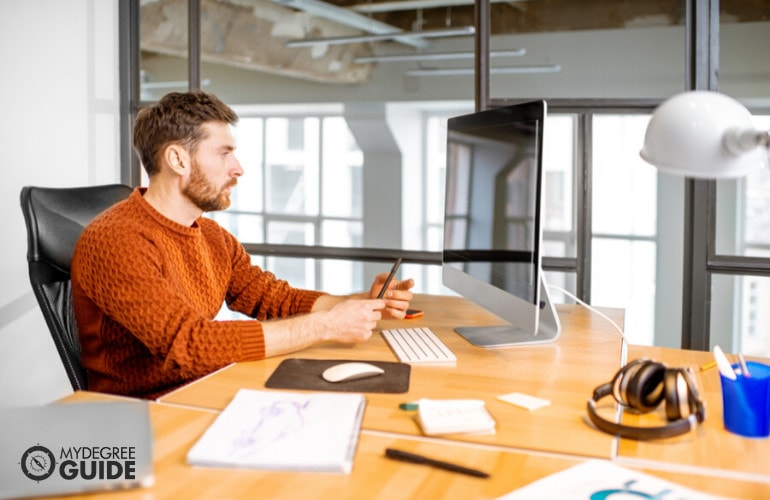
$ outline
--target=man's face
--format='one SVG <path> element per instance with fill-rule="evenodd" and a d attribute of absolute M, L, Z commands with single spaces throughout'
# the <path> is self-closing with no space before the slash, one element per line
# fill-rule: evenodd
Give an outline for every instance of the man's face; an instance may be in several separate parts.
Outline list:
<path fill-rule="evenodd" d="M 231 190 L 237 183 L 237 178 L 244 172 L 234 154 L 235 144 L 229 125 L 217 122 L 205 123 L 202 127 L 206 133 L 206 137 L 199 143 L 195 154 L 191 159 L 191 167 L 190 174 L 183 192 L 198 208 L 205 212 L 223 210 L 229 207 Z"/>

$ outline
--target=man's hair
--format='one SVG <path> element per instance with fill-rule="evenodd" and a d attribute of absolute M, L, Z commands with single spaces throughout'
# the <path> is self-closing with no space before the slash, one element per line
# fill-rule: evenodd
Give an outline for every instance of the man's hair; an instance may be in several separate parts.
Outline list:
<path fill-rule="evenodd" d="M 151 177 L 159 172 L 160 167 L 158 163 L 161 153 L 169 144 L 179 144 L 194 154 L 200 141 L 207 136 L 201 126 L 208 122 L 220 122 L 234 125 L 239 119 L 234 111 L 215 96 L 201 91 L 192 91 L 183 93 L 175 92 L 166 95 L 154 105 L 140 110 L 136 118 L 133 131 L 133 141 L 134 147 L 147 173 Z"/>

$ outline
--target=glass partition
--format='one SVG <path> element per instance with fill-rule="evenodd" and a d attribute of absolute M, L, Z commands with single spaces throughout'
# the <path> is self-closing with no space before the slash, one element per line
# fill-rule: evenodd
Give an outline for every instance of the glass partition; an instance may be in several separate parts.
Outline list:
<path fill-rule="evenodd" d="M 712 281 L 711 337 L 712 345 L 719 345 L 728 353 L 743 353 L 748 356 L 770 356 L 770 310 L 767 306 L 770 301 L 770 277 L 715 274 Z M 770 251 L 763 256 L 770 258 Z"/>
<path fill-rule="evenodd" d="M 753 173 L 747 177 L 734 180 L 719 181 L 717 185 L 717 211 L 716 254 L 754 257 L 767 256 L 770 251 L 770 169 L 766 168 Z M 759 129 L 770 130 L 770 115 L 754 116 L 754 124 Z"/>
<path fill-rule="evenodd" d="M 140 97 L 142 101 L 155 101 L 168 92 L 177 91 L 186 91 L 189 87 L 189 77 L 188 60 L 189 56 L 188 39 L 188 1 L 183 1 L 165 2 L 140 2 L 139 34 L 140 42 L 139 64 L 140 72 Z"/>

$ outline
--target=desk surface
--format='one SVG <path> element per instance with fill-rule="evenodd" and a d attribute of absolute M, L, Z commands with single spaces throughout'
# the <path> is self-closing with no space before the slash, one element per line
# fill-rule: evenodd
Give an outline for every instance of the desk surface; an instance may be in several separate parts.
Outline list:
<path fill-rule="evenodd" d="M 621 440 L 618 454 L 623 463 L 644 464 L 671 469 L 685 469 L 693 467 L 700 467 L 714 470 L 714 474 L 722 474 L 726 471 L 736 472 L 750 480 L 770 482 L 770 438 L 746 438 L 726 431 L 723 427 L 721 388 L 718 370 L 714 367 L 704 371 L 700 368 L 713 360 L 712 354 L 707 352 L 645 346 L 630 346 L 629 351 L 629 360 L 643 357 L 661 361 L 668 367 L 690 367 L 695 374 L 700 394 L 706 407 L 706 420 L 693 432 L 674 438 L 646 442 L 626 439 Z M 666 423 L 664 405 L 661 405 L 656 412 L 641 416 L 624 413 L 624 423 L 639 426 L 659 426 Z"/>
<path fill-rule="evenodd" d="M 217 411 L 181 407 L 160 403 L 150 403 L 150 415 L 154 436 L 153 456 L 155 483 L 151 488 L 62 497 L 66 499 L 105 500 L 203 498 L 330 498 L 337 500 L 371 498 L 492 499 L 579 463 L 575 457 L 550 454 L 520 452 L 448 441 L 432 440 L 364 430 L 361 435 L 352 474 L 321 474 L 189 467 L 184 460 L 188 450 L 217 416 Z M 768 498 L 770 486 L 690 471 L 670 471 L 633 467 L 688 488 L 704 490 L 704 484 L 710 493 L 737 498 Z M 396 462 L 383 457 L 386 447 L 393 447 L 466 465 L 490 473 L 490 479 L 481 479 L 423 466 Z M 112 396 L 83 392 L 65 398 L 64 402 L 77 402 L 110 400 Z"/>
<path fill-rule="evenodd" d="M 284 358 L 232 365 L 183 388 L 150 405 L 155 440 L 154 457 L 156 484 L 149 490 L 111 492 L 107 498 L 253 497 L 256 491 L 261 497 L 373 498 L 494 498 L 592 457 L 610 458 L 623 467 L 638 469 L 683 486 L 733 498 L 770 498 L 770 469 L 765 464 L 770 440 L 743 439 L 722 429 L 720 390 L 717 370 L 699 372 L 699 366 L 712 359 L 709 353 L 636 346 L 629 347 L 628 358 L 647 357 L 665 362 L 669 366 L 694 366 L 707 407 L 706 424 L 686 435 L 661 441 L 645 442 L 613 438 L 588 425 L 584 405 L 596 386 L 611 379 L 621 364 L 621 343 L 617 331 L 603 318 L 577 306 L 558 306 L 563 335 L 555 344 L 490 350 L 475 348 L 451 331 L 459 324 L 491 324 L 497 318 L 461 298 L 419 296 L 413 304 L 427 312 L 421 320 L 381 322 L 382 329 L 402 325 L 425 325 L 433 329 L 459 357 L 456 367 L 414 367 L 408 394 L 366 394 L 369 401 L 352 475 L 334 475 L 225 469 L 192 468 L 184 463 L 187 451 L 241 387 L 263 389 L 265 381 Z M 398 410 L 399 403 L 421 397 L 440 398 L 470 397 L 484 399 L 499 424 L 496 435 L 431 440 L 422 436 L 410 413 Z M 350 347 L 328 345 L 307 349 L 293 358 L 394 360 L 394 356 L 378 333 L 366 344 Z M 430 468 L 387 460 L 383 455 L 385 447 L 397 447 L 491 472 L 490 479 L 479 479 Z M 551 400 L 551 406 L 531 412 L 498 401 L 495 397 L 515 390 Z M 660 413 L 639 417 L 623 416 L 625 423 L 659 426 Z M 69 401 L 109 398 L 84 392 L 65 398 Z M 622 311 L 605 311 L 618 322 L 622 322 Z"/>
<path fill-rule="evenodd" d="M 412 413 L 399 410 L 398 404 L 423 397 L 436 399 L 467 398 L 483 399 L 497 422 L 497 434 L 482 436 L 452 436 L 455 440 L 507 446 L 516 449 L 556 452 L 586 457 L 611 458 L 615 439 L 586 425 L 585 405 L 595 386 L 612 376 L 620 364 L 621 340 L 619 333 L 604 319 L 579 306 L 558 306 L 563 333 L 556 343 L 500 349 L 484 349 L 473 346 L 453 331 L 454 326 L 472 324 L 499 324 L 500 320 L 467 300 L 457 297 L 417 296 L 413 302 L 414 307 L 425 310 L 425 317 L 413 320 L 381 321 L 381 328 L 404 326 L 429 326 L 457 356 L 458 360 L 455 366 L 412 366 L 409 392 L 405 394 L 367 394 L 368 405 L 363 424 L 364 429 L 392 432 L 413 436 L 422 435 Z M 289 356 L 232 365 L 164 397 L 159 401 L 201 408 L 222 410 L 240 388 L 264 389 L 265 382 L 283 359 L 294 357 L 306 358 L 392 361 L 396 358 L 378 332 L 367 343 L 354 346 L 325 345 L 312 348 Z M 497 395 L 520 392 L 549 400 L 552 404 L 536 411 L 528 411 L 498 400 Z M 622 324 L 622 311 L 607 311 Z"/>
<path fill-rule="evenodd" d="M 495 435 L 477 436 L 452 436 L 451 441 L 498 446 L 514 452 L 547 452 L 574 459 L 592 457 L 616 460 L 620 463 L 659 471 L 736 478 L 770 490 L 770 463 L 762 457 L 770 456 L 770 439 L 743 439 L 724 430 L 721 415 L 721 392 L 717 370 L 700 372 L 700 366 L 712 359 L 711 353 L 630 345 L 627 358 L 649 357 L 673 366 L 690 366 L 695 369 L 701 394 L 707 405 L 706 423 L 693 432 L 670 439 L 645 442 L 617 438 L 599 431 L 587 422 L 586 403 L 595 387 L 610 380 L 622 364 L 620 335 L 606 319 L 581 306 L 557 305 L 562 328 L 561 338 L 550 344 L 497 349 L 482 349 L 471 345 L 452 330 L 457 326 L 501 323 L 498 318 L 463 298 L 455 297 L 416 296 L 413 306 L 425 310 L 425 317 L 413 320 L 382 321 L 379 327 L 429 326 L 459 358 L 455 366 L 413 366 L 409 391 L 405 394 L 367 394 L 368 404 L 363 424 L 364 430 L 393 433 L 408 437 L 422 436 L 413 414 L 397 408 L 400 403 L 421 398 L 482 398 L 498 423 Z M 264 389 L 264 383 L 282 360 L 290 357 L 392 361 L 395 357 L 377 332 L 367 343 L 355 346 L 322 345 L 292 355 L 255 362 L 234 364 L 163 397 L 159 401 L 199 408 L 222 410 L 240 388 Z M 497 396 L 511 392 L 521 392 L 549 400 L 551 405 L 534 411 L 528 411 L 498 400 Z M 624 422 L 637 425 L 660 425 L 666 421 L 662 406 L 659 411 L 639 417 L 623 413 Z M 616 322 L 622 325 L 623 315 L 621 310 L 603 310 Z M 606 398 L 601 405 L 613 406 L 612 398 Z"/>
<path fill-rule="evenodd" d="M 352 474 L 302 473 L 193 467 L 186 464 L 187 451 L 219 414 L 215 411 L 186 408 L 160 403 L 150 403 L 150 413 L 154 436 L 154 463 L 155 483 L 151 488 L 109 492 L 102 495 L 107 499 L 251 498 L 329 498 L 339 499 L 384 498 L 488 499 L 496 498 L 531 482 L 579 463 L 568 457 L 550 457 L 444 442 L 428 441 L 364 431 L 360 437 Z M 482 479 L 424 466 L 394 461 L 383 457 L 386 447 L 393 447 L 461 464 L 488 472 L 491 478 Z M 66 398 L 66 402 L 103 401 L 113 397 L 93 393 L 81 392 Z M 98 495 L 64 496 L 69 500 L 79 498 L 94 500 Z"/>

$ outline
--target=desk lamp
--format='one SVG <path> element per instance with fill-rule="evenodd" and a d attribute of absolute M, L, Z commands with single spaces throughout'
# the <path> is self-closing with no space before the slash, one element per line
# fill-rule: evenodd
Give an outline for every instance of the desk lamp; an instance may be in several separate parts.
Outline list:
<path fill-rule="evenodd" d="M 752 125 L 750 113 L 742 104 L 723 94 L 711 91 L 690 91 L 675 95 L 662 103 L 654 112 L 647 128 L 643 147 L 640 152 L 642 158 L 664 172 L 700 179 L 720 179 L 741 177 L 770 164 L 770 131 L 759 131 Z"/>

